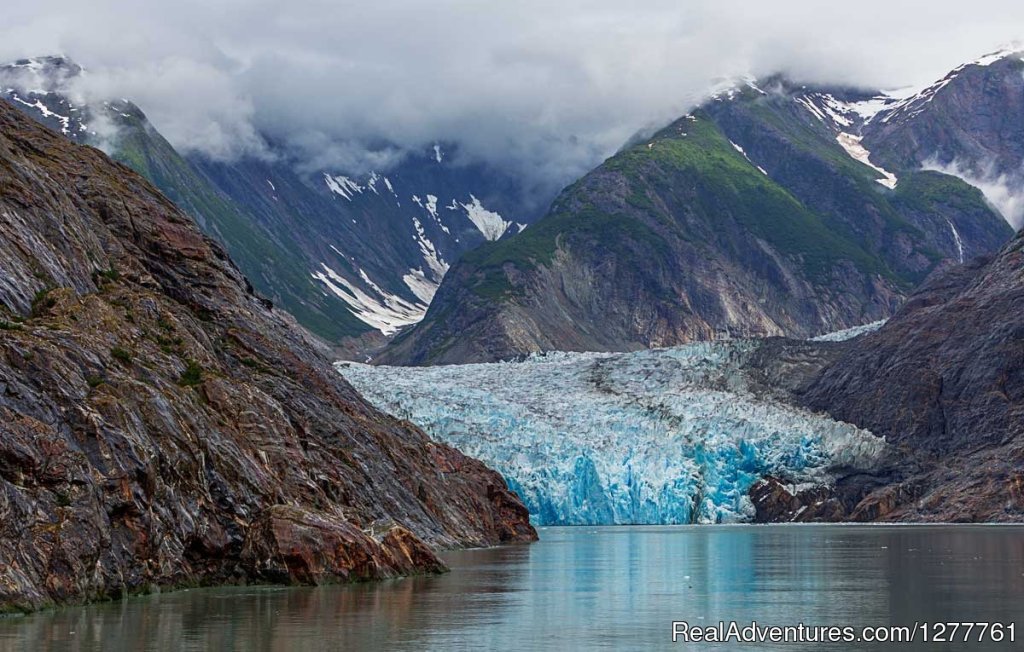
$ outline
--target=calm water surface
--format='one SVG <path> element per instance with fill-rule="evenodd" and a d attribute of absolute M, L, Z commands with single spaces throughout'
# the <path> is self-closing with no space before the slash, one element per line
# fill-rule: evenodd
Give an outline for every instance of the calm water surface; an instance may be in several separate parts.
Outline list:
<path fill-rule="evenodd" d="M 451 574 L 346 587 L 205 589 L 127 599 L 123 601 L 0 619 L 0 650 L 266 650 L 270 651 L 369 650 L 717 649 L 1024 650 L 1024 527 L 948 526 L 787 526 L 608 527 L 543 528 L 538 545 L 447 553 Z M 812 624 L 863 625 L 912 624 L 925 621 L 1017 622 L 1017 642 L 886 646 L 802 644 L 756 645 L 670 644 L 671 621 L 710 624 L 723 620 L 778 625 Z"/>

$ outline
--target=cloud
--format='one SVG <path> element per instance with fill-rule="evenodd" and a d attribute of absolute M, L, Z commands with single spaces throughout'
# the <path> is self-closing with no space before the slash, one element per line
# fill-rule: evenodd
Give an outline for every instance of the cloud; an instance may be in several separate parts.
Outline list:
<path fill-rule="evenodd" d="M 808 0 L 753 3 L 738 0 L 648 1 L 636 6 L 616 0 L 571 0 L 480 3 L 474 0 L 339 2 L 332 0 L 180 0 L 174 4 L 155 0 L 31 1 L 8 1 L 0 37 L 0 59 L 64 52 L 89 69 L 80 92 L 132 98 L 176 147 L 224 158 L 261 152 L 264 137 L 294 149 L 311 165 L 372 166 L 392 160 L 402 148 L 420 148 L 438 141 L 458 143 L 463 156 L 512 167 L 542 185 L 559 186 L 611 154 L 636 131 L 670 120 L 691 107 L 714 81 L 743 74 L 763 75 L 781 71 L 809 81 L 837 81 L 875 88 L 928 82 L 959 63 L 1023 36 L 1024 4 L 1013 1 L 976 1 L 966 13 L 961 2 L 861 1 L 854 7 Z"/>
<path fill-rule="evenodd" d="M 981 190 L 987 200 L 1016 231 L 1024 225 L 1024 190 L 1020 180 L 1024 178 L 1024 169 L 1019 170 L 1016 175 L 997 172 L 994 162 L 984 162 L 972 165 L 960 160 L 954 160 L 946 164 L 940 163 L 936 158 L 923 162 L 922 167 L 927 170 L 933 170 L 958 177 Z"/>

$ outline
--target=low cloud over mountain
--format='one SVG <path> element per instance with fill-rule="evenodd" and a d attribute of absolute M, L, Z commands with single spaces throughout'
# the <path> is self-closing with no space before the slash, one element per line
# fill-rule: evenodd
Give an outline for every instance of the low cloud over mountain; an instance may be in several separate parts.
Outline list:
<path fill-rule="evenodd" d="M 400 157 L 402 150 L 436 141 L 459 142 L 463 156 L 519 168 L 541 187 L 556 187 L 593 166 L 637 131 L 666 121 L 695 103 L 714 81 L 742 74 L 762 75 L 781 70 L 797 78 L 884 87 L 926 82 L 957 63 L 1021 37 L 1024 5 L 1008 1 L 977 2 L 966 14 L 960 2 L 865 2 L 839 7 L 806 0 L 755 5 L 738 1 L 650 2 L 638 7 L 608 0 L 479 4 L 465 0 L 426 3 L 401 0 L 357 4 L 312 0 L 290 2 L 219 0 L 177 2 L 110 0 L 86 3 L 55 0 L 44 13 L 28 0 L 16 0 L 6 8 L 0 60 L 57 52 L 71 55 L 89 71 L 78 88 L 85 95 L 130 97 L 148 113 L 153 123 L 182 151 L 197 150 L 221 159 L 265 152 L 264 138 L 289 147 L 316 167 L 378 168 Z M 944 44 L 936 58 L 934 43 Z"/>

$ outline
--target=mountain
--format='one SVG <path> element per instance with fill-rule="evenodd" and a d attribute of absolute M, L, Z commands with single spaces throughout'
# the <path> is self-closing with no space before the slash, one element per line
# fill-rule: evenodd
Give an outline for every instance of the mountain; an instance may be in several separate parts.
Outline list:
<path fill-rule="evenodd" d="M 891 483 L 865 497 L 863 511 L 893 519 L 945 510 L 949 520 L 995 521 L 1018 520 L 1024 511 L 1024 265 L 1024 234 L 1020 234 L 993 259 L 978 261 L 940 273 L 928 281 L 882 329 L 857 340 L 805 384 L 798 394 L 801 404 L 870 430 L 904 451 L 909 459 Z"/>
<path fill-rule="evenodd" d="M 997 251 L 1013 231 L 982 191 L 957 177 L 898 154 L 906 139 L 887 132 L 911 107 L 928 106 L 956 88 L 977 86 L 974 105 L 950 102 L 946 111 L 968 137 L 981 141 L 1009 140 L 1007 151 L 1024 145 L 1020 130 L 992 135 L 990 130 L 1023 118 L 1019 105 L 1006 99 L 1021 82 L 1017 54 L 962 67 L 954 83 L 898 97 L 878 92 L 799 85 L 780 77 L 742 82 L 721 90 L 702 105 L 646 139 L 638 139 L 564 191 L 546 216 L 522 233 L 470 252 L 450 271 L 423 321 L 398 336 L 378 361 L 402 364 L 431 364 L 499 360 L 545 350 L 622 351 L 724 337 L 811 336 L 890 317 L 914 287 L 937 267 Z M 994 75 L 1006 78 L 1006 94 L 986 91 Z M 914 110 L 915 124 L 925 125 L 928 113 Z M 968 113 L 997 116 L 987 121 L 966 119 Z"/>
<path fill-rule="evenodd" d="M 1019 229 L 1024 218 L 1024 151 L 1024 140 L 1021 136 L 1020 116 L 1024 114 L 1024 53 L 1011 50 L 999 51 L 959 67 L 923 91 L 904 97 L 880 97 L 886 109 L 864 127 L 864 144 L 878 155 L 880 164 L 900 168 L 920 167 L 950 172 L 983 189 L 1014 227 Z"/>
<path fill-rule="evenodd" d="M 524 213 L 517 209 L 520 190 L 512 180 L 480 164 L 459 164 L 457 148 L 437 145 L 424 152 L 408 154 L 386 174 L 373 173 L 358 177 L 331 170 L 304 175 L 296 172 L 297 162 L 280 157 L 272 162 L 253 158 L 221 163 L 197 155 L 189 158 L 190 163 L 237 203 L 250 218 L 267 229 L 281 231 L 275 237 L 294 239 L 303 253 L 302 269 L 319 292 L 344 303 L 347 312 L 360 321 L 359 333 L 374 329 L 387 336 L 421 319 L 448 267 L 467 250 L 525 228 L 525 223 L 506 217 Z"/>
<path fill-rule="evenodd" d="M 434 549 L 535 539 L 525 508 L 496 473 L 409 425 L 378 412 L 340 377 L 295 321 L 258 296 L 219 244 L 201 234 L 193 221 L 132 170 L 41 126 L 0 101 L 0 611 L 23 610 L 173 587 L 249 581 L 329 582 L 368 579 L 444 569 Z"/>
<path fill-rule="evenodd" d="M 526 193 L 517 179 L 490 166 L 463 160 L 457 145 L 435 144 L 420 152 L 409 152 L 385 173 L 356 174 L 333 169 L 299 172 L 304 167 L 280 145 L 269 144 L 266 154 L 222 162 L 198 154 L 180 155 L 157 131 L 139 108 L 126 99 L 99 102 L 80 99 L 79 85 L 88 73 L 66 57 L 42 57 L 0 66 L 0 95 L 31 117 L 77 141 L 97 146 L 142 174 L 193 217 L 206 232 L 221 241 L 259 291 L 293 314 L 304 326 L 333 343 L 374 333 L 389 335 L 422 318 L 444 273 L 467 250 L 525 228 L 544 208 L 543 199 L 523 200 Z"/>

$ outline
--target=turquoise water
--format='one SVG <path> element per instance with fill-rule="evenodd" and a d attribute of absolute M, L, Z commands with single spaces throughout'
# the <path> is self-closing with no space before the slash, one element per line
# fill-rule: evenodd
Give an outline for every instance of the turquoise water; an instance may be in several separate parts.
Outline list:
<path fill-rule="evenodd" d="M 261 587 L 192 590 L 0 620 L 0 650 L 434 650 L 483 649 L 512 650 L 580 649 L 1005 650 L 1024 650 L 1024 527 L 964 526 L 784 526 L 601 527 L 543 528 L 537 545 L 447 553 L 451 574 L 345 587 L 291 588 Z M 942 621 L 1016 622 L 1016 642 L 899 645 L 861 644 L 753 644 L 670 643 L 672 620 L 704 625 L 731 620 L 769 625 L 881 625 Z"/>

